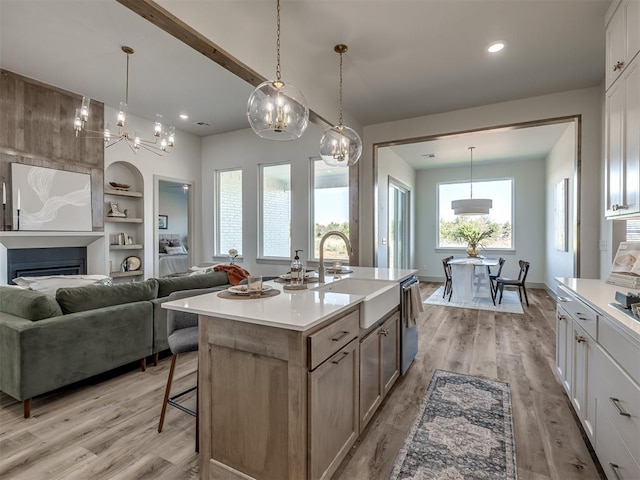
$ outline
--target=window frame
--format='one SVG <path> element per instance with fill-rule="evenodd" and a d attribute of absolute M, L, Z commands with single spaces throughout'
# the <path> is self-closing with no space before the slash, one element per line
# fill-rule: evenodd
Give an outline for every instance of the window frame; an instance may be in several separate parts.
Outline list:
<path fill-rule="evenodd" d="M 270 167 L 285 165 L 289 165 L 289 176 L 291 199 L 289 206 L 289 250 L 291 250 L 292 234 L 291 230 L 292 212 L 293 189 L 292 170 L 292 162 L 288 160 L 287 161 L 264 163 L 258 164 L 258 203 L 257 218 L 258 222 L 257 241 L 257 259 L 264 260 L 290 260 L 291 256 L 290 253 L 286 256 L 270 256 L 264 255 L 264 219 L 263 210 L 264 206 L 263 202 L 264 192 L 264 169 Z"/>
<path fill-rule="evenodd" d="M 221 235 L 220 223 L 221 217 L 220 213 L 221 197 L 221 193 L 220 174 L 230 172 L 239 171 L 241 174 L 241 198 L 244 198 L 243 193 L 244 172 L 242 167 L 233 167 L 229 168 L 219 169 L 214 170 L 214 193 L 214 247 L 214 257 L 227 257 L 229 253 L 220 251 L 221 241 L 220 233 Z M 244 203 L 243 201 L 242 210 L 242 226 L 241 230 L 242 245 L 240 249 L 238 258 L 242 258 L 243 254 L 244 242 Z"/>
<path fill-rule="evenodd" d="M 515 209 L 515 177 L 498 177 L 478 179 L 473 180 L 474 186 L 479 183 L 510 181 L 511 221 L 511 245 L 507 247 L 502 247 L 490 246 L 483 248 L 483 251 L 512 252 L 515 251 L 516 240 L 515 229 L 516 220 Z M 437 251 L 466 251 L 466 247 L 462 246 L 442 246 L 440 243 L 440 185 L 466 184 L 468 185 L 471 183 L 468 179 L 463 181 L 445 181 L 437 183 L 436 194 L 436 248 Z"/>

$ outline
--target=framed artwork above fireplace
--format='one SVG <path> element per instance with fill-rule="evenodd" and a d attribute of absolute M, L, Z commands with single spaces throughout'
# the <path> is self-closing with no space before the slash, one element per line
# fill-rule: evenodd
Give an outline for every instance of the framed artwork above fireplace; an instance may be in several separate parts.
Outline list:
<path fill-rule="evenodd" d="M 13 210 L 14 225 L 20 225 L 20 230 L 31 231 L 92 231 L 91 179 L 89 174 L 78 173 L 17 163 L 12 163 L 12 180 Z"/>

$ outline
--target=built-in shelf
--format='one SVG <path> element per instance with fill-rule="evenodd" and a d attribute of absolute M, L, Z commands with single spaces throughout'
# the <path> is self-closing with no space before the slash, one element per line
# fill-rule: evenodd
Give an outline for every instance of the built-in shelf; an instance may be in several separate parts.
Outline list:
<path fill-rule="evenodd" d="M 108 217 L 109 216 L 105 217 L 105 222 L 122 223 L 143 223 L 143 219 L 141 218 L 118 217 Z"/>
<path fill-rule="evenodd" d="M 144 195 L 140 192 L 130 191 L 118 190 L 108 189 L 104 188 L 104 194 L 120 196 L 133 197 L 140 198 Z"/>
<path fill-rule="evenodd" d="M 110 275 L 113 278 L 132 277 L 137 276 L 141 276 L 145 273 L 141 270 L 135 270 L 137 271 L 119 272 L 111 272 Z"/>
<path fill-rule="evenodd" d="M 133 250 L 142 249 L 144 245 L 138 244 L 133 244 L 129 245 L 111 245 L 109 246 L 110 250 Z"/>

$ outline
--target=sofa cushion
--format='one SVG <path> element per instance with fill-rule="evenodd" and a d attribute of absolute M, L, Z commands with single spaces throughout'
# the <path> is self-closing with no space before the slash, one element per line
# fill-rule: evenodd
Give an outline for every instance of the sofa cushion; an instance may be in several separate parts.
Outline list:
<path fill-rule="evenodd" d="M 33 321 L 35 321 L 57 316 L 62 315 L 62 311 L 59 305 L 53 297 L 36 291 L 10 287 L 0 287 L 0 311 L 7 313 Z"/>
<path fill-rule="evenodd" d="M 172 292 L 177 291 L 195 289 L 208 288 L 228 284 L 228 278 L 226 272 L 214 272 L 205 274 L 193 276 L 179 277 L 173 277 L 158 279 L 159 286 L 158 295 L 159 298 L 169 296 Z"/>
<path fill-rule="evenodd" d="M 158 282 L 154 279 L 149 279 L 143 282 L 136 282 L 112 285 L 93 285 L 75 288 L 62 288 L 57 291 L 56 298 L 62 310 L 65 314 L 85 311 L 105 307 L 141 301 L 151 300 L 157 297 L 158 289 Z"/>

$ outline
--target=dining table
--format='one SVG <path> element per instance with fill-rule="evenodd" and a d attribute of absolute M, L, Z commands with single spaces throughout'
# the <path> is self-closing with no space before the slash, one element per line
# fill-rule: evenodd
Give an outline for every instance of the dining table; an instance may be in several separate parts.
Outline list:
<path fill-rule="evenodd" d="M 491 291 L 488 267 L 497 266 L 499 262 L 498 258 L 494 258 L 480 256 L 476 257 L 455 257 L 447 263 L 451 266 L 452 286 L 452 301 L 457 302 L 472 302 L 474 297 L 491 297 Z"/>

